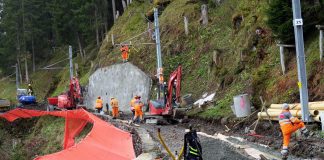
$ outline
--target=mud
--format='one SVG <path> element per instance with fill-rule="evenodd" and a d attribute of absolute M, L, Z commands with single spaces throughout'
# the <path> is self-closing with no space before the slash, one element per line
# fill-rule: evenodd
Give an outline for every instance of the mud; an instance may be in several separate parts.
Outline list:
<path fill-rule="evenodd" d="M 200 136 L 200 138 L 203 150 L 203 158 L 207 160 L 229 160 L 227 159 L 236 160 L 250 160 L 246 156 L 241 153 L 234 148 L 229 146 L 223 142 L 219 140 L 217 140 L 210 138 L 202 136 Z"/>
<path fill-rule="evenodd" d="M 225 159 L 238 160 L 248 160 L 247 155 L 245 155 L 239 151 L 225 143 L 220 140 L 215 139 L 199 135 L 199 136 L 203 150 L 203 159 L 210 160 L 221 160 Z M 159 141 L 157 134 L 157 129 L 160 128 L 161 132 L 161 134 L 166 144 L 174 155 L 179 154 L 182 147 L 183 147 L 185 130 L 186 129 L 182 124 L 178 125 L 167 125 L 161 126 L 146 124 L 141 124 L 141 128 L 142 127 L 148 130 L 155 139 L 157 141 Z M 160 143 L 161 152 L 167 155 L 166 151 Z"/>
<path fill-rule="evenodd" d="M 280 152 L 282 145 L 282 136 L 278 122 L 272 122 L 273 128 L 268 121 L 260 121 L 255 131 L 259 135 L 255 136 L 249 135 L 249 130 L 252 130 L 253 128 L 247 129 L 257 118 L 252 118 L 245 121 L 234 127 L 233 126 L 241 120 L 231 117 L 224 121 L 224 119 L 215 120 L 207 121 L 196 119 L 192 119 L 186 124 L 182 124 L 185 126 L 191 125 L 200 130 L 209 134 L 220 133 L 227 135 L 242 137 L 248 141 L 257 144 L 262 144 L 270 147 L 269 148 L 268 153 L 271 150 L 278 152 Z M 298 144 L 296 138 L 297 137 L 292 136 L 290 145 L 289 146 L 289 151 L 294 160 L 295 159 L 300 158 L 298 159 L 318 158 L 319 153 L 324 153 L 324 139 L 319 136 L 318 134 L 314 134 L 313 136 L 307 139 L 303 139 L 302 143 Z M 226 132 L 226 128 L 225 125 L 229 127 L 230 131 Z"/>

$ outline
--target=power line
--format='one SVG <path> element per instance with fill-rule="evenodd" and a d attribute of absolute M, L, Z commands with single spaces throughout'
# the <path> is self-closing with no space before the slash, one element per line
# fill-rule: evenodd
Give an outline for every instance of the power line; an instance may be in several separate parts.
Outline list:
<path fill-rule="evenodd" d="M 7 79 L 16 74 L 15 72 L 13 73 L 8 76 L 1 79 L 0 81 L 3 81 Z"/>
<path fill-rule="evenodd" d="M 59 61 L 49 65 L 42 68 L 40 69 L 51 69 L 49 68 L 55 65 L 64 61 L 68 60 L 70 58 L 65 58 Z"/>

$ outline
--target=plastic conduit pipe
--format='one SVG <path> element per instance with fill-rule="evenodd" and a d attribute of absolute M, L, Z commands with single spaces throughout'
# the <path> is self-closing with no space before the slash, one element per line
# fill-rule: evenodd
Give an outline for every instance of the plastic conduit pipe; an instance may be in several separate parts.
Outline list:
<path fill-rule="evenodd" d="M 179 156 L 177 160 L 181 160 L 183 155 L 184 149 L 184 148 L 183 146 L 180 152 Z"/>
<path fill-rule="evenodd" d="M 175 156 L 174 156 L 166 145 L 162 137 L 160 132 L 160 128 L 158 128 L 158 136 L 161 143 L 168 153 L 169 155 L 172 159 L 172 160 L 176 160 Z"/>
<path fill-rule="evenodd" d="M 182 156 L 183 156 L 184 148 L 183 146 L 182 148 L 179 155 L 177 159 L 175 157 L 171 152 L 167 146 L 166 145 L 162 137 L 160 132 L 160 128 L 158 128 L 158 136 L 161 143 L 168 153 L 169 155 L 172 159 L 173 160 L 181 160 Z"/>

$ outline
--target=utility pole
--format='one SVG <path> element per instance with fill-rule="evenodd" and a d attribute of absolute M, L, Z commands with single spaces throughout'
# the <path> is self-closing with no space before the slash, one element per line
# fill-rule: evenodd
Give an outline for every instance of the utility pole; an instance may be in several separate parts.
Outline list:
<path fill-rule="evenodd" d="M 27 62 L 28 58 L 27 59 L 27 54 L 26 52 L 25 61 L 25 77 L 26 75 L 25 79 L 26 77 L 26 82 L 29 83 L 29 79 L 28 66 Z"/>
<path fill-rule="evenodd" d="M 70 68 L 70 80 L 72 80 L 73 76 L 73 68 L 72 55 L 72 46 L 69 46 L 69 60 L 70 64 L 69 62 Z"/>
<path fill-rule="evenodd" d="M 302 106 L 301 109 L 302 116 L 302 120 L 305 122 L 310 122 L 311 120 L 310 119 L 308 107 L 308 98 L 307 77 L 306 72 L 305 57 L 304 48 L 303 27 L 303 20 L 301 14 L 301 7 L 300 0 L 292 0 L 293 12 L 293 16 L 294 20 L 293 21 L 295 37 L 296 52 L 297 56 L 298 74 L 298 81 L 299 79 L 298 85 L 300 93 L 300 102 Z"/>
<path fill-rule="evenodd" d="M 116 21 L 116 7 L 115 0 L 112 0 L 112 4 L 113 14 L 113 18 L 115 24 Z"/>
<path fill-rule="evenodd" d="M 154 8 L 154 16 L 155 34 L 156 47 L 157 57 L 157 75 L 156 75 L 159 80 L 158 97 L 159 100 L 160 98 L 160 92 L 163 87 L 164 80 L 163 76 L 162 59 L 161 50 L 160 37 L 159 26 L 158 13 L 158 9 L 156 8 Z"/>
<path fill-rule="evenodd" d="M 16 74 L 16 88 L 18 91 L 19 87 L 19 75 L 18 64 L 17 62 L 15 66 Z"/>

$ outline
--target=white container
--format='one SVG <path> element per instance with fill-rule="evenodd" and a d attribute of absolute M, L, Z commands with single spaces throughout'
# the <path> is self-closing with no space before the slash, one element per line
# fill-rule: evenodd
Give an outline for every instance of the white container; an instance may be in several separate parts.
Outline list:
<path fill-rule="evenodd" d="M 236 96 L 233 98 L 234 102 L 234 111 L 236 112 L 234 112 L 237 117 L 245 117 L 251 114 L 251 106 L 249 98 L 249 95 L 247 94 L 244 94 Z"/>

